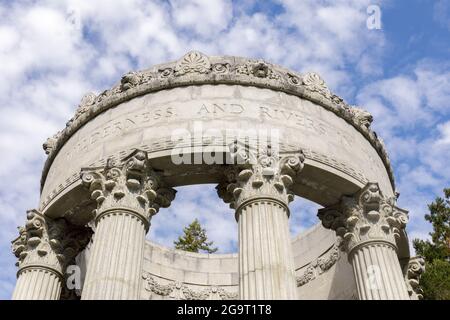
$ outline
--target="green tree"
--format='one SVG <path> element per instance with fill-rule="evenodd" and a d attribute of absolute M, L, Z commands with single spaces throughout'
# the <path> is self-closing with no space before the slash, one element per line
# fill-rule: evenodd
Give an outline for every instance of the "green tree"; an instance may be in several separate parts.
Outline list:
<path fill-rule="evenodd" d="M 208 242 L 208 238 L 205 229 L 201 227 L 200 222 L 196 219 L 188 226 L 183 229 L 184 234 L 183 236 L 179 236 L 177 241 L 174 241 L 175 247 L 177 249 L 192 252 L 199 252 L 200 250 L 204 251 L 208 253 L 212 253 L 216 252 L 219 248 L 212 248 L 213 240 Z"/>
<path fill-rule="evenodd" d="M 425 215 L 425 219 L 432 224 L 433 230 L 430 234 L 432 241 L 426 240 L 414 239 L 413 244 L 416 254 L 425 258 L 425 271 L 420 280 L 420 284 L 424 292 L 424 299 L 433 300 L 450 300 L 450 188 L 444 190 L 444 198 L 438 197 L 432 203 L 428 205 L 429 213 Z"/>

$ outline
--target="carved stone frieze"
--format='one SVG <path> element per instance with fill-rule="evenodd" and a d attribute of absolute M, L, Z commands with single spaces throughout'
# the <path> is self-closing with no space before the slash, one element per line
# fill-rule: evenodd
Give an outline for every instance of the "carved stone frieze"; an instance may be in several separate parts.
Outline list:
<path fill-rule="evenodd" d="M 257 86 L 285 92 L 313 101 L 343 118 L 363 134 L 371 143 L 381 157 L 388 171 L 392 184 L 394 184 L 393 175 L 384 145 L 370 129 L 372 115 L 358 107 L 352 107 L 345 103 L 343 99 L 333 94 L 320 76 L 312 72 L 302 75 L 261 60 L 257 60 L 234 57 L 220 57 L 208 56 L 196 51 L 191 51 L 177 61 L 157 66 L 144 71 L 130 72 L 124 75 L 118 85 L 97 95 L 90 93 L 84 96 L 73 118 L 67 123 L 66 128 L 46 142 L 44 149 L 49 156 L 43 171 L 42 186 L 52 162 L 59 150 L 70 137 L 82 126 L 97 115 L 112 107 L 138 96 L 164 89 L 182 86 L 200 84 L 237 84 Z"/>
<path fill-rule="evenodd" d="M 420 285 L 420 279 L 425 270 L 425 261 L 422 257 L 418 256 L 410 258 L 409 262 L 406 267 L 405 278 L 406 283 L 409 295 L 414 300 L 418 300 L 423 299 L 423 291 Z"/>
<path fill-rule="evenodd" d="M 302 274 L 296 278 L 298 287 L 302 286 L 309 282 L 313 280 L 318 276 L 324 273 L 330 269 L 339 259 L 341 255 L 341 251 L 343 242 L 339 239 L 328 252 L 318 258 L 314 260 L 310 263 Z"/>
<path fill-rule="evenodd" d="M 160 174 L 153 170 L 149 163 L 148 157 L 146 151 L 136 150 L 117 163 L 111 159 L 107 162 L 106 166 L 98 168 L 84 168 L 81 172 L 81 177 L 83 185 L 89 190 L 91 198 L 96 201 L 97 207 L 92 214 L 98 219 L 101 214 L 113 210 L 120 209 L 130 211 L 138 215 L 144 222 L 148 228 L 151 217 L 157 213 L 161 207 L 168 207 L 175 196 L 176 191 L 174 189 L 165 187 Z"/>
<path fill-rule="evenodd" d="M 250 61 L 246 63 L 239 65 L 235 66 L 236 73 L 259 78 L 265 78 L 273 80 L 280 80 L 281 76 L 268 64 L 262 60 L 256 61 Z"/>
<path fill-rule="evenodd" d="M 384 197 L 377 183 L 369 183 L 353 196 L 346 196 L 342 197 L 341 202 L 336 205 L 321 209 L 319 209 L 318 216 L 324 227 L 335 231 L 337 235 L 343 239 L 349 253 L 355 247 L 365 242 L 378 241 L 387 242 L 396 248 L 396 240 L 400 235 L 400 230 L 404 229 L 408 220 L 408 212 L 395 206 L 396 201 L 395 197 L 389 198 Z"/>
<path fill-rule="evenodd" d="M 18 259 L 16 264 L 19 268 L 19 272 L 28 267 L 38 267 L 48 269 L 62 275 L 67 265 L 73 263 L 73 259 L 86 246 L 90 239 L 92 233 L 90 229 L 69 224 L 65 219 L 51 219 L 46 217 L 36 210 L 31 210 L 27 212 L 27 221 L 24 227 L 19 227 L 19 237 L 12 241 L 12 248 L 13 252 Z"/>
<path fill-rule="evenodd" d="M 294 199 L 294 195 L 289 189 L 297 175 L 302 170 L 305 157 L 301 151 L 286 153 L 281 153 L 276 150 L 272 150 L 270 145 L 262 149 L 257 153 L 249 149 L 244 145 L 238 146 L 230 153 L 236 164 L 230 166 L 225 169 L 225 181 L 221 182 L 216 188 L 219 196 L 234 209 L 238 209 L 245 202 L 258 198 L 275 199 L 287 206 L 289 202 Z"/>
<path fill-rule="evenodd" d="M 325 82 L 317 73 L 312 72 L 305 74 L 302 79 L 302 82 L 305 87 L 312 92 L 316 92 L 322 95 L 327 98 L 331 98 L 331 93 Z"/>
<path fill-rule="evenodd" d="M 217 286 L 210 286 L 201 290 L 195 290 L 183 283 L 178 281 L 171 281 L 166 284 L 160 284 L 150 273 L 144 273 L 142 277 L 145 282 L 145 290 L 154 294 L 162 296 L 166 296 L 171 299 L 178 300 L 234 300 L 238 299 L 238 293 L 229 291 Z"/>

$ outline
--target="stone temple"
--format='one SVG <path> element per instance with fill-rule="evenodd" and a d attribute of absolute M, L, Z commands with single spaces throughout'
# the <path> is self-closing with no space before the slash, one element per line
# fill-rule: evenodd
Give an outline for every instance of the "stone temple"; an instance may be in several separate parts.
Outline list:
<path fill-rule="evenodd" d="M 40 202 L 36 209 L 28 210 L 25 223 L 12 245 L 19 269 L 13 299 L 359 299 L 421 299 L 418 280 L 423 270 L 423 259 L 411 258 L 405 228 L 409 212 L 396 206 L 397 196 L 391 165 L 383 143 L 371 129 L 372 116 L 361 108 L 349 105 L 331 91 L 317 73 L 298 73 L 262 60 L 228 56 L 208 56 L 193 50 L 177 61 L 158 65 L 146 70 L 124 74 L 118 84 L 98 95 L 90 93 L 83 97 L 73 118 L 68 121 L 65 128 L 46 141 L 44 148 L 48 156 L 42 173 Z M 156 215 L 176 201 L 175 187 L 205 183 L 217 185 L 218 196 L 234 210 L 238 231 L 238 252 L 234 254 L 200 254 L 166 248 L 146 240 L 152 218 L 165 219 L 164 214 Z M 318 225 L 292 238 L 288 228 L 289 206 L 295 195 L 308 199 L 322 206 L 318 213 Z M 74 270 L 79 272 L 80 285 L 73 287 L 67 285 Z"/>

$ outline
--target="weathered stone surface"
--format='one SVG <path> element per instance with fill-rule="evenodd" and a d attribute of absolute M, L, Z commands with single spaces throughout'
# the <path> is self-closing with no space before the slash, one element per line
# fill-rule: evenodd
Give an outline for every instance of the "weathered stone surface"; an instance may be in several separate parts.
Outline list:
<path fill-rule="evenodd" d="M 174 62 L 158 65 L 146 70 L 127 72 L 114 87 L 99 94 L 89 93 L 84 96 L 66 127 L 47 140 L 43 146 L 48 156 L 43 172 L 39 210 L 31 213 L 27 224 L 13 244 L 13 249 L 20 262 L 15 298 L 57 299 L 80 295 L 84 299 L 353 299 L 420 299 L 418 282 L 422 268 L 419 260 L 409 260 L 408 242 L 404 226 L 407 221 L 407 212 L 394 206 L 396 193 L 390 162 L 383 143 L 370 128 L 373 117 L 361 107 L 349 105 L 331 91 L 321 77 L 314 72 L 297 73 L 262 60 L 233 57 L 215 57 L 192 51 Z M 151 217 L 174 200 L 174 187 L 200 183 L 218 183 L 219 196 L 234 208 L 240 237 L 238 254 L 208 255 L 171 250 L 145 241 Z M 318 225 L 291 241 L 288 228 L 289 204 L 296 194 L 324 206 L 319 215 L 323 225 Z M 64 270 L 70 262 L 82 268 L 82 290 L 61 293 Z M 382 290 L 370 288 L 361 276 L 372 264 L 380 269 Z M 83 244 L 66 252 L 73 244 L 70 240 L 77 230 L 88 230 Z M 53 231 L 62 221 L 66 224 L 56 236 Z M 52 290 L 40 290 L 45 281 Z M 250 142 L 256 142 L 257 147 L 253 150 Z M 83 250 L 85 242 L 90 240 L 89 246 Z"/>
<path fill-rule="evenodd" d="M 377 183 L 369 183 L 353 196 L 344 196 L 338 204 L 319 210 L 318 216 L 321 220 L 324 227 L 334 230 L 341 241 L 348 255 L 350 263 L 352 263 L 358 291 L 358 297 L 363 300 L 392 299 L 410 299 L 397 254 L 397 243 L 408 220 L 407 211 L 400 209 L 395 204 L 397 200 L 393 197 L 385 197 L 381 191 Z"/>

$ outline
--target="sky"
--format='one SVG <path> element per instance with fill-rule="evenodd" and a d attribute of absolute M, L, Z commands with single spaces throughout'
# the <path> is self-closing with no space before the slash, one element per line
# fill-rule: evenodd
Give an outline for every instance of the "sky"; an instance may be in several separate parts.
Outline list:
<path fill-rule="evenodd" d="M 409 0 L 405 1 L 323 0 L 234 1 L 228 0 L 183 0 L 161 1 L 125 0 L 72 0 L 10 1 L 0 0 L 0 221 L 3 229 L 0 235 L 0 299 L 9 299 L 14 288 L 16 269 L 9 242 L 17 236 L 17 226 L 24 224 L 26 210 L 38 207 L 40 174 L 46 157 L 41 144 L 60 129 L 73 114 L 82 96 L 89 91 L 100 92 L 112 86 L 128 71 L 143 69 L 155 64 L 178 59 L 190 50 L 198 50 L 209 55 L 234 55 L 265 59 L 300 72 L 316 71 L 323 77 L 332 91 L 342 97 L 350 104 L 359 105 L 371 112 L 375 119 L 372 127 L 385 142 L 391 158 L 400 197 L 397 205 L 409 210 L 410 220 L 407 229 L 410 238 L 429 238 L 430 226 L 423 218 L 429 204 L 446 187 L 450 187 L 450 101 L 450 1 Z M 221 252 L 236 252 L 237 230 L 232 211 L 217 197 L 212 185 L 178 188 L 177 199 L 169 209 L 162 210 L 154 217 L 148 239 L 171 247 L 183 228 L 197 216 Z M 319 206 L 306 200 L 298 198 L 292 203 L 290 225 L 292 237 L 319 222 L 316 215 Z M 367 8 L 376 5 L 381 15 L 381 28 L 368 28 L 367 21 L 374 13 Z"/>

